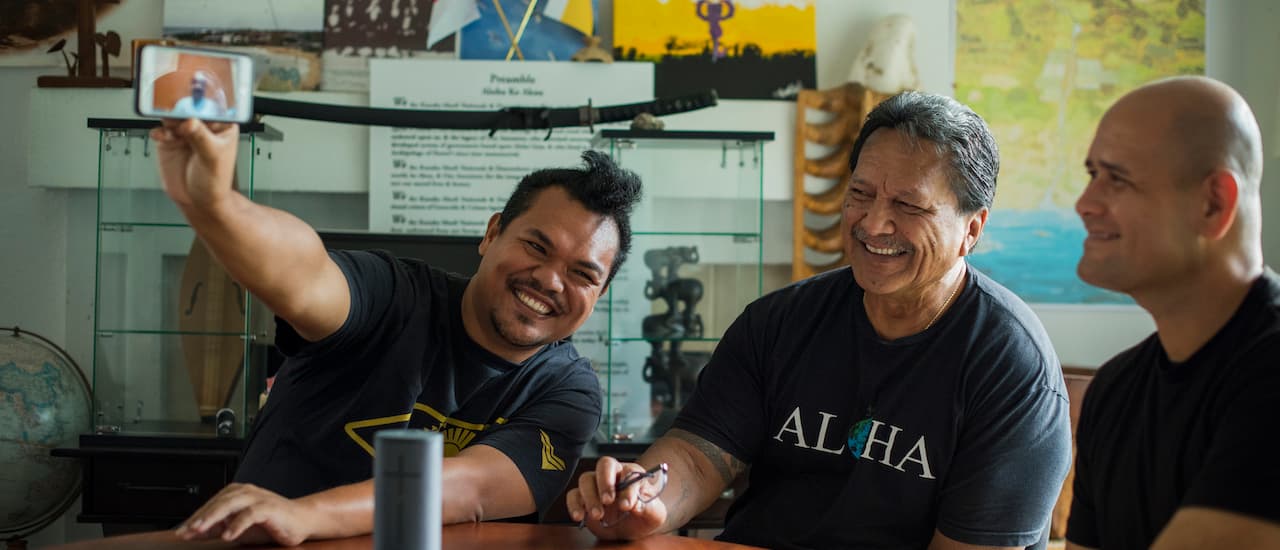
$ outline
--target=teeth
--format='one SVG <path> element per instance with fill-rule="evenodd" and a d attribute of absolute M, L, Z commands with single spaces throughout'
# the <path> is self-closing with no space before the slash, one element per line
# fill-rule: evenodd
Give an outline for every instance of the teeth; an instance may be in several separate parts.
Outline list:
<path fill-rule="evenodd" d="M 523 303 L 540 314 L 545 315 L 551 312 L 550 307 L 522 292 L 516 291 L 517 298 Z"/>
<path fill-rule="evenodd" d="M 875 254 L 880 255 L 897 255 L 901 253 L 901 251 L 896 249 L 888 248 L 880 248 L 864 243 L 865 248 L 869 251 Z"/>

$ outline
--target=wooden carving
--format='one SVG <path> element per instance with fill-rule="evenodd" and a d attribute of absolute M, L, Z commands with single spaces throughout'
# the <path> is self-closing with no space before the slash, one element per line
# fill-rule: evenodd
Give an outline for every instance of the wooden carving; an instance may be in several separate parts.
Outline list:
<path fill-rule="evenodd" d="M 799 280 L 845 264 L 838 216 L 832 223 L 812 228 L 806 221 L 806 213 L 828 217 L 840 214 L 844 189 L 844 179 L 848 174 L 848 161 L 854 141 L 868 112 L 890 95 L 875 92 L 857 83 L 847 83 L 840 87 L 827 90 L 801 90 L 797 98 L 796 136 L 793 168 L 794 172 L 793 233 L 793 280 Z M 832 149 L 828 155 L 816 158 L 806 157 L 806 143 L 815 143 Z M 806 191 L 806 176 L 824 180 L 834 180 L 829 187 L 816 192 Z M 807 122 L 807 114 L 812 110 L 825 111 L 834 116 L 830 121 L 815 124 Z M 806 250 L 828 257 L 837 255 L 833 261 L 816 263 L 809 259 Z"/>
<path fill-rule="evenodd" d="M 37 79 L 37 85 L 41 87 L 131 87 L 132 79 L 111 77 L 108 64 L 109 56 L 119 56 L 121 49 L 121 38 L 115 31 L 100 33 L 96 31 L 96 13 L 99 2 L 118 3 L 120 0 L 78 0 L 76 11 L 77 15 L 77 51 L 75 55 L 74 73 L 67 76 L 42 76 Z M 102 74 L 98 75 L 98 60 L 95 54 L 100 47 Z M 50 52 L 59 51 L 64 43 L 50 49 Z"/>

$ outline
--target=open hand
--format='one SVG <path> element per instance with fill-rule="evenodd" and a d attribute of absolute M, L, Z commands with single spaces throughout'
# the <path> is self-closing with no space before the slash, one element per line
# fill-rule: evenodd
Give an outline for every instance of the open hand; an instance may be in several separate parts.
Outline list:
<path fill-rule="evenodd" d="M 305 505 L 253 485 L 245 484 L 230 484 L 212 498 L 177 528 L 176 535 L 183 540 L 192 540 L 216 538 L 248 544 L 275 543 L 284 546 L 294 546 L 306 540 L 312 533 L 307 521 L 315 516 L 308 513 Z"/>

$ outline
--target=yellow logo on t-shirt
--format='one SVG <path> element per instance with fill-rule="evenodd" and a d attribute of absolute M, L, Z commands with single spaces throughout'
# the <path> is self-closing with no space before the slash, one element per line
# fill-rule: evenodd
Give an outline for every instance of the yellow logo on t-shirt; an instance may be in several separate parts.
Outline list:
<path fill-rule="evenodd" d="M 478 433 L 489 427 L 488 425 L 469 422 L 447 417 L 436 410 L 422 403 L 416 403 L 412 412 L 406 414 L 349 422 L 344 427 L 344 431 L 354 442 L 371 455 L 375 454 L 371 442 L 373 431 L 396 424 L 422 425 L 423 423 L 412 418 L 415 414 L 424 413 L 432 419 L 422 428 L 426 430 L 440 432 L 444 437 L 444 457 L 452 457 L 468 446 Z M 500 425 L 506 423 L 507 419 L 499 417 L 493 423 Z M 544 470 L 546 467 L 547 445 L 550 443 L 544 443 Z M 563 471 L 563 461 L 550 455 L 559 462 Z"/>
<path fill-rule="evenodd" d="M 564 471 L 565 467 L 565 463 L 563 459 L 555 455 L 555 450 L 547 433 L 543 430 L 539 430 L 542 444 L 541 461 L 543 470 Z"/>

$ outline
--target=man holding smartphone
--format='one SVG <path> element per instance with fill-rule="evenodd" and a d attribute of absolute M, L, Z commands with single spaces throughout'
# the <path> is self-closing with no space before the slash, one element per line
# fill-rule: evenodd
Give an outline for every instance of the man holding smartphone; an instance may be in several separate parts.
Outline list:
<path fill-rule="evenodd" d="M 372 440 L 377 429 L 418 428 L 445 432 L 447 441 L 441 481 L 445 524 L 542 514 L 565 486 L 584 445 L 598 425 L 601 409 L 600 385 L 587 359 L 579 356 L 567 339 L 587 318 L 631 248 L 629 214 L 641 192 L 638 177 L 615 166 L 605 154 L 588 150 L 583 168 L 539 170 L 522 179 L 501 213 L 492 215 L 480 247 L 481 263 L 473 278 L 448 274 L 421 261 L 365 251 L 326 251 L 314 229 L 291 214 L 255 203 L 232 189 L 239 127 L 191 120 L 167 121 L 153 132 L 164 189 L 226 271 L 278 315 L 277 345 L 289 358 L 281 368 L 268 403 L 257 418 L 235 483 L 221 491 L 178 528 L 179 537 L 296 544 L 308 539 L 352 536 L 371 532 L 373 519 Z"/>

